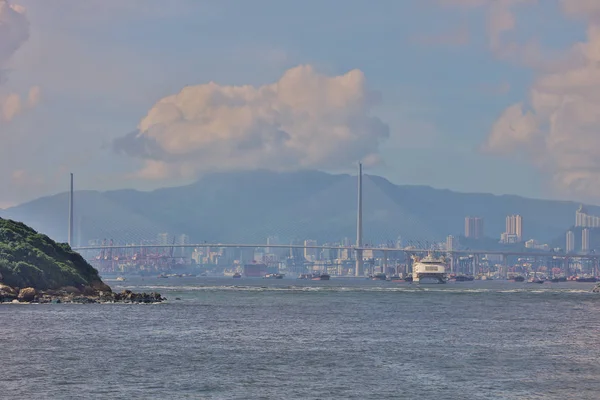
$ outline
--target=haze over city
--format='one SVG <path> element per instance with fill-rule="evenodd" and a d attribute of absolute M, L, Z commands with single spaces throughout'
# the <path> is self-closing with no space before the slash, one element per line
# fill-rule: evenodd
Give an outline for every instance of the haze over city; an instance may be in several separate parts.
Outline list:
<path fill-rule="evenodd" d="M 239 399 L 600 399 L 600 306 L 600 135 L 600 0 L 0 0 L 0 273 L 0 334 L 4 359 L 0 391 L 16 398 Z"/>
<path fill-rule="evenodd" d="M 207 172 L 264 168 L 278 170 L 317 169 L 330 172 L 353 172 L 359 159 L 365 163 L 365 170 L 399 184 L 420 184 L 469 192 L 510 193 L 539 198 L 569 199 L 599 204 L 597 114 L 600 1 L 452 0 L 358 2 L 311 1 L 307 2 L 256 1 L 252 2 L 158 1 L 0 1 L 0 132 L 2 136 L 0 207 L 4 208 L 67 189 L 68 171 L 78 174 L 78 189 L 153 188 L 191 183 Z"/>

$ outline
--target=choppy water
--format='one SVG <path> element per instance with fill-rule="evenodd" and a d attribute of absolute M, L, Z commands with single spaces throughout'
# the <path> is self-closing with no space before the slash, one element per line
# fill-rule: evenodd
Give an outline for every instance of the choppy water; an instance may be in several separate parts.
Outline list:
<path fill-rule="evenodd" d="M 83 399 L 87 398 L 170 399 L 404 399 L 600 399 L 600 296 L 589 292 L 593 284 L 567 283 L 538 285 L 503 282 L 467 282 L 423 286 L 347 279 L 322 282 L 287 280 L 185 278 L 107 281 L 115 290 L 158 291 L 170 299 L 168 303 L 153 305 L 106 304 L 102 305 L 0 305 L 0 343 L 3 360 L 0 375 L 0 397 L 9 394 L 13 398 Z"/>

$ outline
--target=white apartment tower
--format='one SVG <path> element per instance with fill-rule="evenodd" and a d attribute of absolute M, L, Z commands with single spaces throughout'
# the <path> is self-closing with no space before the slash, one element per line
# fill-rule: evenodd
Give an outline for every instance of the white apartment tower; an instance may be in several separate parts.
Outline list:
<path fill-rule="evenodd" d="M 465 237 L 468 238 L 479 239 L 483 238 L 484 234 L 484 224 L 483 218 L 478 217 L 474 217 L 467 216 L 465 219 Z"/>
<path fill-rule="evenodd" d="M 573 231 L 568 231 L 566 235 L 566 251 L 567 253 L 571 253 L 574 252 L 575 248 L 575 236 Z"/>
<path fill-rule="evenodd" d="M 581 249 L 583 253 L 585 253 L 589 252 L 590 248 L 590 231 L 587 227 L 582 230 L 582 245 Z"/>
<path fill-rule="evenodd" d="M 510 215 L 506 217 L 506 228 L 505 233 L 510 236 L 516 236 L 517 243 L 522 241 L 522 217 L 519 215 Z"/>
<path fill-rule="evenodd" d="M 455 250 L 457 241 L 455 237 L 451 235 L 448 235 L 446 239 L 446 251 L 451 251 Z"/>
<path fill-rule="evenodd" d="M 600 227 L 600 217 L 589 214 L 586 208 L 581 204 L 579 208 L 576 212 L 576 221 L 575 226 L 577 227 L 592 228 L 596 228 Z"/>

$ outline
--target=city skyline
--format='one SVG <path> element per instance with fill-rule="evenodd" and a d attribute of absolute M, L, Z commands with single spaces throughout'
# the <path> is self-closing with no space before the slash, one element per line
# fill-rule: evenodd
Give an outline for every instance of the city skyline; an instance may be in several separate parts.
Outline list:
<path fill-rule="evenodd" d="M 501 0 L 495 2 L 432 0 L 418 2 L 348 3 L 341 15 L 333 3 L 299 5 L 293 2 L 274 2 L 213 4 L 179 0 L 171 8 L 158 1 L 104 2 L 93 0 L 71 7 L 67 1 L 2 0 L 1 15 L 13 34 L 0 36 L 0 123 L 4 139 L 1 184 L 7 189 L 0 198 L 0 209 L 64 190 L 63 175 L 74 171 L 83 189 L 137 188 L 142 190 L 188 183 L 210 170 L 249 169 L 264 166 L 275 169 L 313 168 L 333 172 L 351 171 L 358 160 L 365 162 L 365 170 L 396 183 L 421 184 L 464 192 L 515 194 L 536 198 L 569 199 L 600 205 L 594 178 L 596 144 L 586 132 L 590 120 L 583 111 L 596 109 L 594 97 L 577 91 L 582 87 L 595 88 L 594 46 L 598 39 L 591 18 L 600 6 L 553 0 L 539 4 Z M 222 99 L 227 92 L 236 103 L 252 97 L 243 116 Z M 582 85 L 570 81 L 573 75 L 590 77 L 591 81 Z M 301 90 L 303 101 L 299 103 L 287 94 Z M 311 115 L 309 128 L 302 124 L 302 115 Z M 30 143 L 36 143 L 44 152 L 30 152 Z M 569 143 L 568 152 L 553 143 Z M 287 35 L 271 35 L 281 28 Z M 222 148 L 233 157 L 222 157 Z M 535 143 L 547 144 L 540 150 Z M 577 98 L 575 103 L 562 100 Z"/>
<path fill-rule="evenodd" d="M 263 249 L 267 254 L 274 253 L 279 249 L 303 248 L 303 258 L 309 261 L 323 260 L 321 246 L 345 252 L 357 245 L 348 237 L 328 240 L 323 242 L 312 239 L 289 239 L 289 243 L 281 243 L 278 235 L 267 236 L 264 243 L 257 242 L 252 245 Z M 375 249 L 379 248 L 400 249 L 413 247 L 420 250 L 433 249 L 440 251 L 465 251 L 460 245 L 460 238 L 450 234 L 442 241 L 430 241 L 409 240 L 405 244 L 400 236 L 395 241 L 390 241 L 378 243 L 365 243 L 363 247 Z M 554 249 L 546 243 L 542 244 L 534 238 L 525 241 L 523 234 L 523 224 L 521 215 L 506 215 L 506 228 L 500 237 L 499 243 L 516 245 L 524 242 L 524 248 L 549 251 Z M 159 233 L 155 241 L 149 240 L 142 241 L 140 248 L 146 245 L 168 248 L 179 247 L 183 253 L 183 246 L 211 247 L 232 246 L 227 243 L 214 243 L 206 244 L 189 242 L 189 235 L 182 233 L 175 234 Z M 484 224 L 484 218 L 467 216 L 465 219 L 464 238 L 478 240 L 486 238 L 483 228 Z M 95 239 L 88 241 L 87 246 L 79 244 L 75 247 L 84 248 L 102 248 L 106 247 L 127 248 L 137 248 L 137 243 L 115 244 L 111 241 Z M 586 254 L 591 250 L 590 245 L 591 229 L 600 227 L 584 227 L 581 231 L 581 253 Z M 565 253 L 575 253 L 576 247 L 575 234 L 570 228 L 566 233 Z M 576 221 L 573 227 L 580 227 L 582 206 L 576 212 Z M 352 259 L 351 253 L 347 253 L 347 259 Z M 587 215 L 593 219 L 597 216 Z"/>

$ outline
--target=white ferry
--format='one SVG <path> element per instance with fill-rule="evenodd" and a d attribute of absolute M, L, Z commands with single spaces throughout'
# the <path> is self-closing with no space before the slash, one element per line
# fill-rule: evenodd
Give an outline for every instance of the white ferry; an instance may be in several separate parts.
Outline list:
<path fill-rule="evenodd" d="M 431 252 L 428 255 L 421 259 L 416 256 L 412 256 L 413 262 L 413 282 L 419 282 L 425 280 L 433 280 L 438 282 L 436 283 L 446 283 L 447 279 L 446 266 L 444 258 L 435 258 Z"/>

